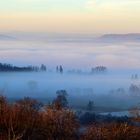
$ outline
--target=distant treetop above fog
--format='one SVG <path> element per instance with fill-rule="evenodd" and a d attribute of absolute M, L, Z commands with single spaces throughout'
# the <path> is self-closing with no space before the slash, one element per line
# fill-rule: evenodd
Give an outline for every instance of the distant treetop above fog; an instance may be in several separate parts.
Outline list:
<path fill-rule="evenodd" d="M 0 63 L 0 72 L 24 72 L 39 71 L 46 71 L 46 66 L 42 64 L 40 68 L 36 66 L 30 66 L 20 67 L 9 64 L 4 63 Z"/>

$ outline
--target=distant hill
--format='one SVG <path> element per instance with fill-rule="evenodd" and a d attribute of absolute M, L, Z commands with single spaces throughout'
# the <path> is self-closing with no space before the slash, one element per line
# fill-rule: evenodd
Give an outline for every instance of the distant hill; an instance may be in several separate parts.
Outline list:
<path fill-rule="evenodd" d="M 131 33 L 129 34 L 106 34 L 98 38 L 97 41 L 104 42 L 140 42 L 140 33 Z"/>
<path fill-rule="evenodd" d="M 0 40 L 12 41 L 13 40 L 34 41 L 57 42 L 73 42 L 82 43 L 86 42 L 97 43 L 115 43 L 132 42 L 140 42 L 140 33 L 136 33 L 122 34 L 106 34 L 99 36 L 92 34 L 88 34 L 66 33 L 56 33 L 38 32 L 10 32 L 12 33 L 0 34 Z"/>
<path fill-rule="evenodd" d="M 11 36 L 0 34 L 0 40 L 8 40 L 6 41 L 11 40 L 16 40 L 16 38 Z"/>

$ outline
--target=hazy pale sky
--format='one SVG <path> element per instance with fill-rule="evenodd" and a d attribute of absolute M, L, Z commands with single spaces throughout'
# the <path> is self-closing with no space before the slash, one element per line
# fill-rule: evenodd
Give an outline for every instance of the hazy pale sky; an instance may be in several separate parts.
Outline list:
<path fill-rule="evenodd" d="M 98 33 L 121 33 L 136 32 L 140 32 L 140 27 L 139 29 L 140 21 L 140 0 L 1 0 L 0 5 L 0 31 L 37 31 L 60 32 L 75 32 Z"/>

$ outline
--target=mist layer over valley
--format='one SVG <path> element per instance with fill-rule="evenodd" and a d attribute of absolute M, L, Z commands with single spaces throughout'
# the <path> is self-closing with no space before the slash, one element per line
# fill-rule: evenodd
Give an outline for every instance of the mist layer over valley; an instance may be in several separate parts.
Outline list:
<path fill-rule="evenodd" d="M 6 96 L 11 99 L 19 98 L 23 97 L 28 96 L 40 99 L 40 100 L 50 102 L 56 95 L 56 90 L 66 90 L 68 94 L 69 103 L 71 106 L 82 107 L 86 106 L 89 100 L 93 100 L 96 106 L 108 107 L 112 108 L 126 109 L 132 106 L 135 106 L 139 104 L 140 94 L 140 78 L 139 80 L 140 72 L 140 57 L 139 53 L 140 49 L 139 34 L 122 35 L 107 35 L 95 37 L 87 35 L 88 36 L 76 36 L 72 38 L 70 36 L 66 36 L 62 35 L 58 39 L 58 35 L 49 37 L 45 35 L 37 36 L 30 34 L 28 36 L 25 34 L 16 35 L 18 34 L 11 35 L 7 36 L 2 36 L 0 42 L 0 61 L 3 63 L 9 63 L 18 66 L 38 65 L 42 64 L 46 65 L 48 71 L 42 72 L 0 72 L 0 91 L 2 95 Z M 97 66 L 106 66 L 108 70 L 104 73 L 91 73 L 92 68 Z M 64 70 L 62 74 L 56 72 L 56 65 L 62 65 Z"/>

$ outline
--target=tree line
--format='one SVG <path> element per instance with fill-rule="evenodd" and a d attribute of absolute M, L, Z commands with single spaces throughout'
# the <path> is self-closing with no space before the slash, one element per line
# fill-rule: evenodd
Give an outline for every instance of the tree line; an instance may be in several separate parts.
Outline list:
<path fill-rule="evenodd" d="M 97 67 L 92 67 L 91 69 L 91 73 L 102 73 L 107 72 L 107 67 L 103 66 L 95 66 Z"/>
<path fill-rule="evenodd" d="M 43 63 L 39 68 L 38 66 L 34 66 L 20 67 L 9 64 L 4 63 L 0 63 L 0 71 L 3 72 L 28 72 L 37 71 L 35 72 L 40 71 L 46 71 L 47 69 L 45 65 Z"/>
<path fill-rule="evenodd" d="M 39 66 L 31 66 L 33 65 L 20 67 L 19 66 L 15 66 L 11 64 L 4 63 L 0 63 L 0 72 L 35 72 L 33 71 L 37 72 L 42 71 L 47 71 L 47 70 L 49 71 L 46 66 L 47 65 L 42 64 Z M 90 71 L 88 72 L 91 74 L 97 73 L 101 74 L 99 73 L 103 73 L 107 72 L 107 67 L 103 66 L 95 66 L 97 67 L 92 67 Z M 64 67 L 61 65 L 57 65 L 56 68 L 56 73 L 58 73 L 63 74 L 64 72 Z M 77 70 L 73 69 L 72 70 L 68 70 L 68 73 L 75 73 L 80 74 L 85 73 L 80 69 Z"/>

